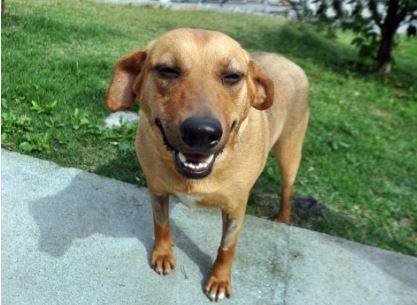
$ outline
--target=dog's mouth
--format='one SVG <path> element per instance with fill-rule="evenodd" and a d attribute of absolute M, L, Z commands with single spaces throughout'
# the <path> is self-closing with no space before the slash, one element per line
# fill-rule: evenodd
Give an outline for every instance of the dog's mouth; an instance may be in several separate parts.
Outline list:
<path fill-rule="evenodd" d="M 210 174 L 214 163 L 215 158 L 214 154 L 207 155 L 199 154 L 188 154 L 177 151 L 175 151 L 175 162 L 177 170 L 183 175 L 188 178 L 195 179 L 200 179 L 205 177 Z"/>
<path fill-rule="evenodd" d="M 217 153 L 208 154 L 192 153 L 188 153 L 182 152 L 176 149 L 168 140 L 161 122 L 158 118 L 155 122 L 159 129 L 162 135 L 164 143 L 168 150 L 172 152 L 174 157 L 176 168 L 178 172 L 187 178 L 192 179 L 200 179 L 205 177 L 210 174 L 215 160 L 217 156 L 221 151 L 221 150 Z"/>

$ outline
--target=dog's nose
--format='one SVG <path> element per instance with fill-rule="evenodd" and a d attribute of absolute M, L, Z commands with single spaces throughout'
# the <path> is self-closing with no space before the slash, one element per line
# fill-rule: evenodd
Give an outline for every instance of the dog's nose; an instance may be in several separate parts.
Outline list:
<path fill-rule="evenodd" d="M 191 148 L 200 152 L 204 152 L 212 148 L 218 144 L 221 138 L 222 134 L 222 128 L 220 122 L 216 119 L 208 117 L 190 117 L 185 120 L 181 125 L 180 130 L 182 138 L 185 144 Z"/>

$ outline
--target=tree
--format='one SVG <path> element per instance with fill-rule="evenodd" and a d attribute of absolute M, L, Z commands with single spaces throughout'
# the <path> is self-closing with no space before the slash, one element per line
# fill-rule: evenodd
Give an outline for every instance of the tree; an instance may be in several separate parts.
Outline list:
<path fill-rule="evenodd" d="M 385 74 L 391 72 L 392 56 L 392 52 L 394 45 L 394 37 L 401 25 L 407 25 L 407 36 L 416 36 L 417 32 L 416 24 L 417 18 L 417 0 L 311 0 L 307 15 L 314 18 L 314 20 L 327 23 L 333 26 L 338 24 L 344 29 L 350 29 L 357 35 L 351 42 L 359 48 L 359 55 L 363 58 L 371 58 L 376 61 L 376 69 L 380 72 Z"/>

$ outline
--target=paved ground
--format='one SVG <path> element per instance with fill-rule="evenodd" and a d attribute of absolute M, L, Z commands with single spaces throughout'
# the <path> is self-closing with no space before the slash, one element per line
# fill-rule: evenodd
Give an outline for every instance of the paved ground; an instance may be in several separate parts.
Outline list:
<path fill-rule="evenodd" d="M 36 305 L 63 304 L 74 305 L 108 304 L 113 305 L 144 304 L 149 305 L 194 305 L 210 303 L 202 292 L 202 284 L 208 275 L 220 239 L 220 213 L 214 210 L 190 209 L 178 204 L 172 206 L 173 233 L 178 266 L 174 273 L 166 277 L 159 276 L 149 268 L 148 261 L 152 245 L 152 228 L 150 207 L 145 189 L 71 168 L 62 168 L 52 163 L 2 150 L 2 305 Z M 223 304 L 258 305 L 280 304 L 291 305 L 329 304 L 404 305 L 417 304 L 417 258 L 385 251 L 310 231 L 278 224 L 248 216 L 241 237 L 233 270 L 234 295 L 231 299 L 225 300 Z"/>

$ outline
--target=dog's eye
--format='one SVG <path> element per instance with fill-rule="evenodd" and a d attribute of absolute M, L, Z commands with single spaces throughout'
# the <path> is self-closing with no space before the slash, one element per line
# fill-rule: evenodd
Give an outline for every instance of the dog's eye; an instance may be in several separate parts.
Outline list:
<path fill-rule="evenodd" d="M 181 73 L 181 72 L 179 68 L 164 66 L 165 65 L 157 65 L 155 69 L 159 75 L 160 76 L 164 78 L 168 78 L 172 79 L 180 77 Z"/>
<path fill-rule="evenodd" d="M 231 73 L 223 73 L 221 77 L 224 84 L 228 84 L 232 85 L 237 83 L 238 82 L 243 78 L 243 74 L 238 72 L 233 72 Z"/>

